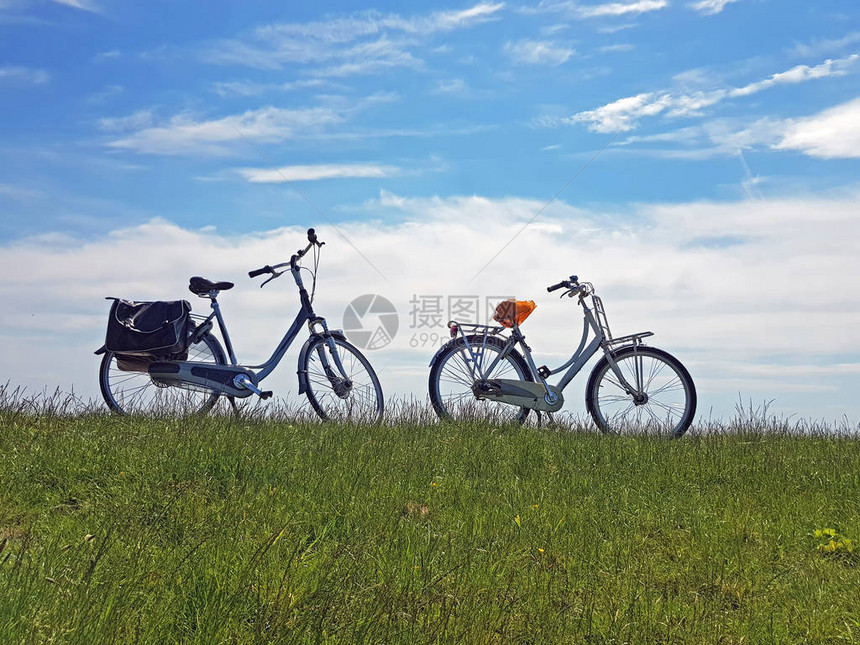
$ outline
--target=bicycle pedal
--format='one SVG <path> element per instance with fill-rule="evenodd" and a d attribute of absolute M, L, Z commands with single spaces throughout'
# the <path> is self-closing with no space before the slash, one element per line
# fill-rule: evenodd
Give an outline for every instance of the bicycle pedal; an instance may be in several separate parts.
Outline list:
<path fill-rule="evenodd" d="M 545 379 L 549 377 L 551 375 L 551 371 L 545 364 L 544 366 L 540 366 L 537 371 L 540 376 Z"/>
<path fill-rule="evenodd" d="M 264 400 L 271 398 L 273 396 L 273 392 L 271 391 L 263 391 L 259 393 L 259 397 Z"/>

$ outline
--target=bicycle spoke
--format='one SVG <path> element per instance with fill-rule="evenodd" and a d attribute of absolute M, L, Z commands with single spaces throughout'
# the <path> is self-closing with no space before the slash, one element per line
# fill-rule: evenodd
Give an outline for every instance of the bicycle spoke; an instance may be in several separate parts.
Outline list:
<path fill-rule="evenodd" d="M 679 416 L 683 412 L 684 408 L 683 403 L 674 404 L 674 405 L 665 403 L 658 401 L 651 401 L 652 404 L 663 409 L 668 413 L 675 416 Z"/>
<path fill-rule="evenodd" d="M 666 392 L 677 391 L 684 391 L 683 384 L 680 379 L 676 377 L 671 381 L 652 391 L 649 391 L 649 396 L 655 396 Z"/>
<path fill-rule="evenodd" d="M 450 382 L 454 382 L 468 385 L 470 387 L 474 380 L 469 373 L 467 373 L 462 364 L 458 363 L 449 367 L 446 365 L 442 372 L 447 376 L 446 380 Z"/>
<path fill-rule="evenodd" d="M 467 392 L 464 392 L 456 394 L 450 394 L 445 397 L 447 401 L 454 401 L 471 400 L 474 396 L 471 391 Z"/>

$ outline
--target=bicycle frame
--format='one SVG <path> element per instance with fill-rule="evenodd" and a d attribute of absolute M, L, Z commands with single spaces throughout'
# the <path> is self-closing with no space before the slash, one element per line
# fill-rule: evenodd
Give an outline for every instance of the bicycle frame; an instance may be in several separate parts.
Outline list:
<path fill-rule="evenodd" d="M 301 306 L 294 320 L 269 359 L 259 365 L 241 366 L 237 360 L 231 339 L 215 291 L 207 296 L 211 301 L 212 312 L 198 326 L 191 340 L 196 343 L 205 334 L 211 333 L 213 318 L 217 323 L 228 355 L 230 368 L 235 368 L 235 377 L 231 382 L 216 387 L 224 393 L 236 396 L 246 396 L 255 393 L 264 398 L 271 396 L 271 392 L 263 392 L 256 386 L 277 367 L 300 332 L 303 325 L 307 322 L 310 333 L 310 337 L 302 348 L 299 359 L 299 394 L 303 394 L 307 389 L 306 375 L 302 373 L 301 367 L 313 341 L 319 337 L 324 338 L 332 356 L 338 372 L 343 379 L 349 379 L 333 339 L 347 340 L 340 330 L 329 330 L 325 319 L 314 312 L 310 298 L 303 283 L 297 261 L 304 253 L 293 255 L 289 263 L 269 268 L 276 269 L 287 264 L 299 291 Z M 326 353 L 319 349 L 318 356 L 327 373 L 335 374 L 331 367 Z M 273 278 L 281 274 L 273 270 Z"/>
<path fill-rule="evenodd" d="M 322 323 L 324 331 L 328 331 L 324 319 L 317 317 L 313 310 L 300 276 L 298 266 L 291 271 L 302 296 L 300 309 L 291 325 L 269 359 L 259 365 L 245 366 L 256 371 L 257 377 L 261 380 L 270 374 L 277 366 L 298 335 L 303 325 L 309 321 L 318 321 Z M 212 328 L 208 326 L 214 318 L 217 322 L 228 356 L 231 365 L 235 366 L 239 364 L 235 354 L 232 342 L 226 326 L 226 323 L 217 299 L 213 297 L 211 301 L 212 312 L 199 326 L 203 333 L 208 333 Z"/>

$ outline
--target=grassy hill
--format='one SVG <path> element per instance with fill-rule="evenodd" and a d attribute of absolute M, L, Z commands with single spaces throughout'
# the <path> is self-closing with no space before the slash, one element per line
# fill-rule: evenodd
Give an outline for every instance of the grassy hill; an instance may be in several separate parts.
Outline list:
<path fill-rule="evenodd" d="M 819 643 L 860 642 L 860 552 L 850 539 L 860 540 L 860 443 L 854 437 L 768 432 L 748 424 L 738 432 L 692 433 L 681 440 L 604 436 L 584 430 L 430 424 L 417 421 L 365 428 L 285 420 L 119 418 L 101 414 L 60 415 L 6 404 L 0 414 L 0 642 L 141 643 Z"/>

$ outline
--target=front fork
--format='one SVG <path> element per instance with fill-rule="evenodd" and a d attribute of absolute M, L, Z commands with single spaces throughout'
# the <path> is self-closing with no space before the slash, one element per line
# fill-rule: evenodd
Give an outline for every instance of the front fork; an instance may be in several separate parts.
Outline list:
<path fill-rule="evenodd" d="M 642 405 L 648 402 L 648 398 L 645 388 L 643 367 L 641 358 L 637 351 L 642 342 L 641 338 L 634 337 L 632 345 L 634 350 L 634 370 L 635 386 L 631 385 L 625 377 L 613 356 L 613 351 L 605 347 L 605 355 L 611 369 L 618 379 L 619 383 L 626 393 L 633 398 L 634 405 Z"/>
<path fill-rule="evenodd" d="M 346 371 L 341 360 L 334 338 L 329 332 L 325 319 L 317 318 L 309 322 L 311 333 L 320 334 L 314 330 L 315 325 L 320 325 L 325 343 L 317 346 L 316 351 L 323 369 L 335 392 L 340 398 L 346 398 L 349 394 L 353 384 Z M 334 369 L 329 359 L 329 353 L 333 359 Z M 325 351 L 326 346 L 329 351 Z"/>

